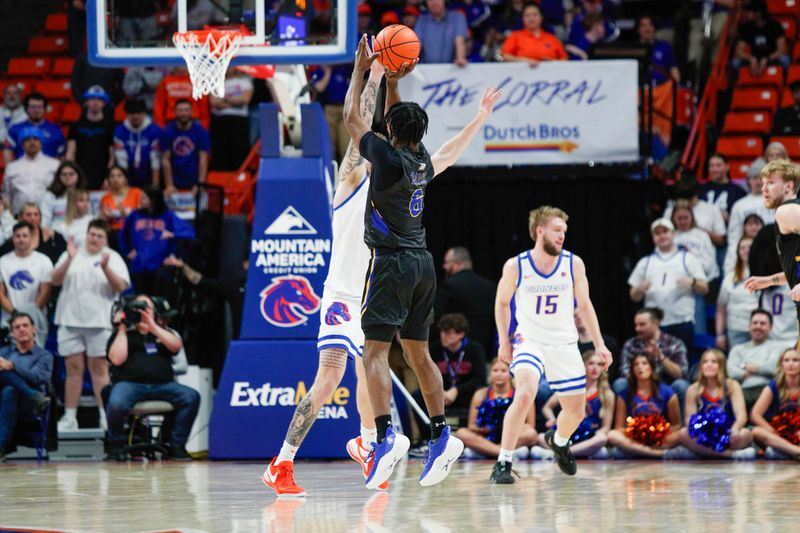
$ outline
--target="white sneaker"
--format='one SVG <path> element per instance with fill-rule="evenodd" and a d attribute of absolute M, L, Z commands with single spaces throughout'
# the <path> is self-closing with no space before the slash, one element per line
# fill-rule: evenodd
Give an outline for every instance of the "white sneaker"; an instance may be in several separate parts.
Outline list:
<path fill-rule="evenodd" d="M 470 460 L 479 460 L 486 459 L 485 456 L 469 448 L 465 448 L 461 456 L 462 458 Z"/>
<path fill-rule="evenodd" d="M 697 454 L 696 454 L 687 448 L 683 446 L 678 446 L 671 449 L 666 450 L 663 457 L 666 460 L 693 460 L 698 458 Z"/>
<path fill-rule="evenodd" d="M 79 428 L 78 423 L 76 418 L 72 417 L 68 417 L 65 415 L 58 420 L 57 426 L 58 432 L 64 432 L 77 431 Z"/>
<path fill-rule="evenodd" d="M 513 451 L 513 460 L 527 460 L 530 456 L 530 452 L 529 448 L 525 446 L 521 446 Z"/>
<path fill-rule="evenodd" d="M 767 447 L 765 451 L 765 459 L 770 460 L 785 460 L 789 458 L 787 455 L 771 447 Z"/>
<path fill-rule="evenodd" d="M 108 430 L 107 419 L 105 411 L 101 409 L 98 410 L 99 414 L 99 426 L 103 431 L 107 431 Z"/>
<path fill-rule="evenodd" d="M 757 455 L 756 449 L 752 447 L 748 447 L 743 449 L 733 451 L 732 456 L 733 460 L 747 461 L 754 460 Z"/>
<path fill-rule="evenodd" d="M 535 446 L 530 448 L 530 459 L 537 460 L 554 460 L 554 451 L 548 448 L 543 448 L 539 446 Z"/>

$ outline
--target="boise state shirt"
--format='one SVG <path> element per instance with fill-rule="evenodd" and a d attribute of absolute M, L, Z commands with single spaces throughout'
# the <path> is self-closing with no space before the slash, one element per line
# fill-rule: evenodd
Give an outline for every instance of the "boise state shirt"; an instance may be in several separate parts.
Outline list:
<path fill-rule="evenodd" d="M 170 152 L 174 186 L 179 189 L 188 189 L 193 187 L 198 183 L 199 167 L 199 156 L 201 151 L 210 152 L 210 141 L 208 131 L 195 120 L 187 130 L 180 129 L 175 122 L 169 123 L 164 130 L 160 149 Z"/>
<path fill-rule="evenodd" d="M 58 158 L 64 155 L 66 148 L 65 139 L 61 128 L 52 122 L 45 120 L 38 124 L 34 124 L 29 119 L 13 126 L 9 129 L 5 144 L 6 149 L 13 150 L 15 159 L 19 159 L 23 154 L 23 148 L 19 138 L 19 134 L 24 128 L 31 127 L 40 128 L 46 140 L 42 143 L 42 152 L 46 155 L 54 158 Z"/>

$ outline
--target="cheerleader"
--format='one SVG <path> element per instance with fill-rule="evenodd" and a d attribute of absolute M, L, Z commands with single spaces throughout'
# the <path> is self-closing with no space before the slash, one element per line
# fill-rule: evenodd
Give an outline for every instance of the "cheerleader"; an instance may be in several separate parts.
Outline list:
<path fill-rule="evenodd" d="M 474 458 L 493 457 L 499 455 L 503 420 L 506 412 L 513 399 L 514 391 L 508 365 L 495 358 L 490 362 L 490 386 L 477 390 L 472 397 L 468 420 L 468 427 L 458 429 L 456 435 L 470 452 L 463 455 Z M 514 454 L 516 459 L 527 459 L 529 454 L 529 448 L 537 442 L 537 433 L 535 429 L 535 417 L 532 405 L 518 440 Z"/>
<path fill-rule="evenodd" d="M 578 457 L 606 458 L 605 447 L 614 417 L 614 395 L 610 388 L 607 373 L 603 370 L 603 359 L 592 350 L 587 350 L 583 355 L 586 372 L 586 416 L 571 438 L 573 454 Z M 546 419 L 546 425 L 549 429 L 556 426 L 556 416 L 554 410 L 559 404 L 557 395 L 553 395 L 542 408 L 542 413 Z M 544 435 L 539 434 L 539 447 L 548 449 Z M 537 453 L 532 449 L 531 453 L 534 457 Z"/>
<path fill-rule="evenodd" d="M 753 430 L 753 437 L 759 443 L 800 461 L 800 355 L 796 349 L 788 349 L 782 353 L 777 367 L 776 376 L 763 390 L 751 411 L 751 421 L 755 426 Z"/>
<path fill-rule="evenodd" d="M 634 456 L 650 458 L 662 458 L 668 450 L 674 448 L 679 444 L 679 431 L 681 426 L 680 409 L 678 398 L 672 388 L 659 382 L 655 369 L 655 363 L 650 355 L 642 353 L 633 357 L 627 387 L 619 392 L 616 401 L 614 429 L 609 432 L 608 442 L 623 452 Z"/>
<path fill-rule="evenodd" d="M 726 356 L 718 349 L 709 349 L 704 352 L 700 361 L 700 374 L 698 380 L 687 389 L 685 404 L 685 419 L 688 426 L 680 430 L 680 442 L 690 450 L 700 455 L 714 458 L 755 459 L 755 451 L 751 446 L 753 439 L 751 432 L 745 428 L 747 421 L 747 413 L 741 385 L 735 380 L 726 377 Z"/>

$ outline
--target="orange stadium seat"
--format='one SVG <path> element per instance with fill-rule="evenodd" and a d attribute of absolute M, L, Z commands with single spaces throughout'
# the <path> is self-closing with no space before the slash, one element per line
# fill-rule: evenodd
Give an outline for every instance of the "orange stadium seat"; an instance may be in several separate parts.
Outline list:
<path fill-rule="evenodd" d="M 68 53 L 68 42 L 65 36 L 57 35 L 52 36 L 36 37 L 30 39 L 28 46 L 28 54 L 59 55 Z"/>
<path fill-rule="evenodd" d="M 82 112 L 82 108 L 78 103 L 74 102 L 68 102 L 64 107 L 61 119 L 61 124 L 70 124 L 78 121 Z"/>
<path fill-rule="evenodd" d="M 9 77 L 43 77 L 49 75 L 51 68 L 51 61 L 49 58 L 39 57 L 21 58 L 17 57 L 9 60 L 7 73 Z"/>
<path fill-rule="evenodd" d="M 793 61 L 797 62 L 797 61 L 800 57 L 800 41 L 796 41 L 794 45 L 792 51 L 792 55 Z"/>
<path fill-rule="evenodd" d="M 64 13 L 54 13 L 47 16 L 45 25 L 45 29 L 47 33 L 67 33 L 67 15 Z"/>
<path fill-rule="evenodd" d="M 57 79 L 59 80 L 44 81 L 37 83 L 36 90 L 49 99 L 54 100 L 71 100 L 73 97 L 71 90 L 71 83 L 69 79 Z"/>
<path fill-rule="evenodd" d="M 736 85 L 740 87 L 757 86 L 772 86 L 779 87 L 783 85 L 783 68 L 779 66 L 768 66 L 765 72 L 762 76 L 754 77 L 750 71 L 750 67 L 742 67 L 739 72 L 739 77 Z"/>
<path fill-rule="evenodd" d="M 794 102 L 790 88 L 786 86 L 783 90 L 781 101 L 779 107 L 786 107 L 793 106 Z"/>
<path fill-rule="evenodd" d="M 738 110 L 769 110 L 774 112 L 778 105 L 778 92 L 775 88 L 767 87 L 760 87 L 756 88 L 739 88 L 735 89 L 732 100 L 731 109 Z"/>
<path fill-rule="evenodd" d="M 780 17 L 776 17 L 777 21 L 780 23 L 784 30 L 785 36 L 791 42 L 795 37 L 797 33 L 797 21 L 795 17 L 789 16 L 782 16 Z"/>
<path fill-rule="evenodd" d="M 770 113 L 764 112 L 729 112 L 725 117 L 722 134 L 731 133 L 761 133 L 765 134 L 770 131 L 772 123 L 772 117 Z"/>
<path fill-rule="evenodd" d="M 800 80 L 800 65 L 795 64 L 790 66 L 787 73 L 787 77 L 786 82 L 787 86 L 791 84 L 792 82 Z"/>
<path fill-rule="evenodd" d="M 800 136 L 782 136 L 778 137 L 772 137 L 769 142 L 778 142 L 782 143 L 785 147 L 788 153 L 790 158 L 795 159 L 800 158 Z"/>
<path fill-rule="evenodd" d="M 118 104 L 115 109 L 114 114 L 114 122 L 120 122 L 124 121 L 126 116 L 124 106 L 125 102 L 124 100 Z"/>
<path fill-rule="evenodd" d="M 729 159 L 729 175 L 732 180 L 741 180 L 746 179 L 753 159 Z"/>
<path fill-rule="evenodd" d="M 773 15 L 800 15 L 800 1 L 796 0 L 767 0 L 768 11 Z"/>
<path fill-rule="evenodd" d="M 53 77 L 63 77 L 67 78 L 71 77 L 75 64 L 75 60 L 71 58 L 56 58 L 53 62 L 51 73 Z"/>
<path fill-rule="evenodd" d="M 47 120 L 56 123 L 60 123 L 64 107 L 64 104 L 60 102 L 52 102 L 48 104 L 46 116 Z"/>
<path fill-rule="evenodd" d="M 722 137 L 718 139 L 716 151 L 729 159 L 742 158 L 748 157 L 752 159 L 761 156 L 764 150 L 762 137 L 757 136 L 736 136 L 732 137 Z"/>

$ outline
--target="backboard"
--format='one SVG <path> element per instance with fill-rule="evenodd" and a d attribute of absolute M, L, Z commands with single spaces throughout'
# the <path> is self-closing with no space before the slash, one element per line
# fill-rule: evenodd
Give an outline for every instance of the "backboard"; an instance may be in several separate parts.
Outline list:
<path fill-rule="evenodd" d="M 184 60 L 171 41 L 175 31 L 202 30 L 205 26 L 246 28 L 247 34 L 231 64 L 238 65 L 288 64 L 316 64 L 346 62 L 352 60 L 357 42 L 356 31 L 356 0 L 157 0 L 132 2 L 128 0 L 89 0 L 87 4 L 87 30 L 89 61 L 96 66 L 122 67 L 141 65 L 184 65 Z"/>

